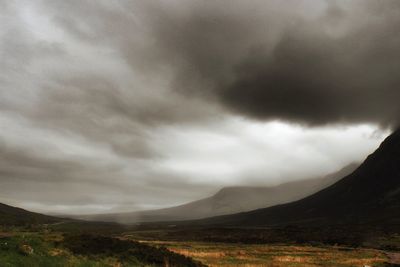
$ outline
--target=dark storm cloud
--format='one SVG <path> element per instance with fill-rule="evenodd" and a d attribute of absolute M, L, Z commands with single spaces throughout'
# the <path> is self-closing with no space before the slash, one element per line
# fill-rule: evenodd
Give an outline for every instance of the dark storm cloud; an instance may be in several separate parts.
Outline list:
<path fill-rule="evenodd" d="M 320 11 L 313 15 L 307 9 L 312 9 L 315 2 L 301 1 L 300 8 L 292 2 L 258 1 L 242 4 L 238 1 L 225 1 L 170 4 L 163 2 L 145 6 L 142 21 L 152 41 L 148 49 L 158 56 L 157 63 L 164 60 L 175 67 L 176 79 L 173 88 L 181 92 L 210 97 L 238 114 L 264 120 L 279 119 L 314 125 L 334 123 L 374 122 L 384 125 L 397 123 L 399 118 L 400 79 L 396 72 L 400 66 L 400 36 L 396 34 L 400 24 L 400 5 L 398 1 L 356 1 L 352 3 L 321 1 Z M 121 51 L 132 65 L 137 64 L 137 58 L 128 56 L 130 49 L 122 46 Z M 127 32 L 128 37 L 135 32 Z M 149 56 L 148 61 L 155 60 Z"/>
<path fill-rule="evenodd" d="M 396 32 L 400 24 L 400 17 L 393 18 L 385 13 L 385 20 L 377 25 L 365 25 L 340 37 L 335 37 L 321 31 L 316 26 L 309 23 L 301 23 L 286 32 L 269 55 L 258 49 L 252 53 L 240 64 L 235 68 L 235 80 L 231 83 L 216 90 L 220 100 L 234 110 L 261 119 L 271 119 L 276 118 L 313 124 L 340 123 L 358 122 L 397 123 L 400 115 L 400 107 L 397 100 L 400 99 L 400 78 L 396 73 L 400 66 L 400 39 Z M 394 8 L 397 15 L 400 10 L 400 5 Z"/>
<path fill-rule="evenodd" d="M 396 1 L 338 1 L 255 1 L 247 3 L 240 1 L 187 2 L 175 1 L 136 1 L 106 2 L 78 1 L 61 2 L 47 1 L 43 8 L 52 13 L 52 20 L 74 38 L 89 44 L 101 43 L 119 53 L 137 74 L 160 79 L 160 73 L 171 75 L 176 78 L 163 86 L 181 94 L 204 97 L 209 101 L 214 101 L 241 115 L 264 120 L 279 119 L 314 125 L 337 123 L 372 122 L 387 125 L 398 121 L 400 111 L 396 100 L 400 97 L 398 88 L 400 81 L 396 72 L 400 64 L 400 38 L 396 32 L 400 25 L 400 4 Z M 156 117 L 161 121 L 169 120 L 171 115 L 173 121 L 182 120 L 182 109 L 168 111 L 147 109 L 145 113 L 134 113 L 135 119 L 151 121 Z M 113 104 L 122 112 L 133 114 L 122 100 Z M 176 98 L 173 91 L 166 91 L 167 97 Z"/>

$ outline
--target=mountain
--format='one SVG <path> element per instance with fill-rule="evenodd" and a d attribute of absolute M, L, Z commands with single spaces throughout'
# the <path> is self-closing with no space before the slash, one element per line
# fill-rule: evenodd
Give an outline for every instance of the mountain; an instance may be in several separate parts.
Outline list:
<path fill-rule="evenodd" d="M 334 183 L 344 176 L 355 170 L 358 165 L 354 163 L 349 165 L 337 172 L 324 177 L 285 183 L 277 186 L 269 187 L 250 187 L 240 186 L 223 188 L 214 195 L 210 197 L 178 206 L 169 208 L 154 210 L 125 213 L 76 216 L 75 218 L 84 220 L 114 222 L 127 223 L 146 222 L 165 221 L 188 220 L 204 218 L 214 216 L 230 214 L 252 210 L 289 202 L 297 200 L 314 193 Z"/>
<path fill-rule="evenodd" d="M 20 208 L 14 207 L 0 203 L 0 225 L 26 225 L 43 224 L 56 223 L 62 221 L 62 219 L 54 217 L 41 214 L 28 211 Z"/>
<path fill-rule="evenodd" d="M 378 149 L 373 153 L 353 172 L 334 184 L 306 198 L 290 203 L 242 213 L 205 219 L 196 222 L 196 224 L 209 225 L 254 226 L 313 225 L 361 224 L 394 225 L 400 225 L 400 130 L 397 130 L 384 140 Z"/>

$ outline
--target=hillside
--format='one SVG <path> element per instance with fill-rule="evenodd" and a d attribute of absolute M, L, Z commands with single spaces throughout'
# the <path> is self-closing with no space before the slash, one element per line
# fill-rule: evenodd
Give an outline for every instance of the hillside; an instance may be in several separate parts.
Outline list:
<path fill-rule="evenodd" d="M 63 219 L 58 218 L 37 213 L 32 212 L 19 208 L 14 207 L 0 203 L 0 225 L 26 225 L 43 224 L 54 223 L 62 221 Z"/>
<path fill-rule="evenodd" d="M 329 187 L 301 200 L 291 203 L 248 212 L 206 219 L 197 222 L 198 224 L 207 225 L 263 226 L 270 226 L 277 225 L 281 226 L 290 224 L 305 225 L 354 224 L 360 224 L 364 223 L 381 225 L 385 224 L 400 224 L 400 130 L 397 130 L 383 141 L 379 148 L 372 154 L 352 173 Z"/>
<path fill-rule="evenodd" d="M 354 163 L 345 167 L 339 171 L 321 178 L 317 178 L 285 183 L 277 186 L 269 187 L 249 187 L 241 186 L 224 188 L 219 191 L 213 196 L 179 206 L 163 209 L 144 211 L 126 213 L 76 216 L 75 218 L 86 220 L 127 223 L 165 221 L 187 220 L 204 218 L 214 216 L 230 214 L 252 210 L 290 202 L 300 199 L 316 192 L 334 183 L 344 176 L 355 170 L 358 165 Z"/>

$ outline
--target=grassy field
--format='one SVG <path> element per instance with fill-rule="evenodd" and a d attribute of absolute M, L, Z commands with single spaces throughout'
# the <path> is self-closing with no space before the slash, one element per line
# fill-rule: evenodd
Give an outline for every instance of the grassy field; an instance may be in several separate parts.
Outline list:
<path fill-rule="evenodd" d="M 166 249 L 139 243 L 137 242 L 110 237 L 97 235 L 67 235 L 55 232 L 0 231 L 0 267 L 62 267 L 66 266 L 75 267 L 97 267 L 160 266 L 193 267 L 203 267 L 202 263 L 197 263 L 187 257 L 170 251 Z"/>
<path fill-rule="evenodd" d="M 248 267 L 255 266 L 338 266 L 384 266 L 388 259 L 385 253 L 379 250 L 367 249 L 357 249 L 331 246 L 315 247 L 311 246 L 279 245 L 260 245 L 215 243 L 193 242 L 163 242 L 149 241 L 152 245 L 165 246 L 172 251 L 192 258 L 201 262 L 209 266 L 244 266 Z"/>
<path fill-rule="evenodd" d="M 90 234 L 75 233 L 70 228 L 65 232 L 55 231 L 45 227 L 36 231 L 19 228 L 0 229 L 0 267 L 37 267 L 56 266 L 107 267 L 150 266 L 186 267 L 219 266 L 240 266 L 244 267 L 259 266 L 355 266 L 396 266 L 386 264 L 391 261 L 399 263 L 400 259 L 398 251 L 389 251 L 378 249 L 356 248 L 336 245 L 306 244 L 283 243 L 263 244 L 192 241 L 184 239 L 166 241 L 162 237 L 169 237 L 165 231 L 157 231 L 134 233 L 134 232 L 99 234 L 103 231 Z M 139 238 L 140 237 L 151 236 L 147 240 Z M 156 236 L 163 240 L 165 241 L 157 241 Z"/>
<path fill-rule="evenodd" d="M 0 234 L 0 262 L 2 267 L 13 266 L 29 267 L 54 266 L 71 266 L 92 267 L 96 266 L 100 267 L 105 266 L 117 266 L 118 262 L 117 259 L 109 258 L 91 258 L 83 256 L 75 255 L 63 248 L 55 245 L 58 241 L 62 240 L 62 236 L 57 234 L 42 234 L 31 232 L 4 232 Z"/>

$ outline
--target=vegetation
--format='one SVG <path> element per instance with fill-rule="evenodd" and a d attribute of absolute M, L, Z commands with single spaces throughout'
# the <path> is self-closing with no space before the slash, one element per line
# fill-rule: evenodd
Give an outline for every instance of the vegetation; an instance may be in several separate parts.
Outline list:
<path fill-rule="evenodd" d="M 63 245 L 71 251 L 76 254 L 89 256 L 96 255 L 105 255 L 109 257 L 117 258 L 120 262 L 129 263 L 133 265 L 137 265 L 141 263 L 158 266 L 175 266 L 190 267 L 205 266 L 200 263 L 195 262 L 189 258 L 179 254 L 170 251 L 163 247 L 155 247 L 129 240 L 123 240 L 111 237 L 91 235 L 69 235 L 64 238 Z"/>
<path fill-rule="evenodd" d="M 196 262 L 185 256 L 170 251 L 164 248 L 151 246 L 127 240 L 120 240 L 116 238 L 92 235 L 66 235 L 44 231 L 40 232 L 29 232 L 14 230 L 15 231 L 0 232 L 0 262 L 2 267 L 15 266 L 21 267 L 64 266 L 93 267 L 118 266 L 171 266 L 182 267 L 186 266 L 191 267 L 204 266 L 203 264 Z"/>
<path fill-rule="evenodd" d="M 135 231 L 125 232 L 125 236 L 138 240 L 157 241 L 157 240 L 172 241 L 186 241 L 230 243 L 255 244 L 291 244 L 296 245 L 300 244 L 305 245 L 339 245 L 357 248 L 360 247 L 372 248 L 391 251 L 400 251 L 400 237 L 396 230 L 397 226 L 393 230 L 389 227 L 383 228 L 359 225 L 345 225 L 332 227 L 305 227 L 291 226 L 280 228 L 247 228 L 243 229 L 237 228 L 183 228 L 179 227 L 169 228 L 139 229 Z"/>
<path fill-rule="evenodd" d="M 241 244 L 198 242 L 156 242 L 151 242 L 156 245 L 160 245 L 168 247 L 172 251 L 182 254 L 203 262 L 209 266 L 216 266 L 220 267 L 229 266 L 305 266 L 333 266 L 337 267 L 354 266 L 386 266 L 387 256 L 382 251 L 369 249 L 357 249 L 335 246 L 309 246 L 289 245 Z"/>

